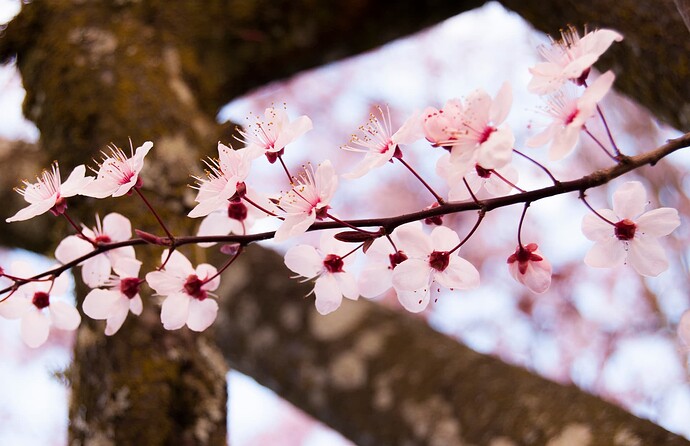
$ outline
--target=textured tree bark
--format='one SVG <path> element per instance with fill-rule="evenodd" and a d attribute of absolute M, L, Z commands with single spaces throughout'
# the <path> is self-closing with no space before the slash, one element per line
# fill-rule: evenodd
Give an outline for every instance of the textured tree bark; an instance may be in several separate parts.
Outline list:
<path fill-rule="evenodd" d="M 163 331 L 150 299 L 142 318 L 128 321 L 118 335 L 105 339 L 100 324 L 86 323 L 79 329 L 70 379 L 73 387 L 71 444 L 220 444 L 225 442 L 225 366 L 212 339 L 218 340 L 228 361 L 362 444 L 448 444 L 471 443 L 526 444 L 590 437 L 592 444 L 685 444 L 677 437 L 571 388 L 563 388 L 473 352 L 430 330 L 422 322 L 361 302 L 324 319 L 314 317 L 311 303 L 301 300 L 305 290 L 288 281 L 286 272 L 266 265 L 280 262 L 269 254 L 252 251 L 223 281 L 240 290 L 220 299 L 228 305 L 217 325 L 217 336 Z M 166 216 L 181 216 L 193 198 L 185 185 L 199 157 L 213 153 L 215 140 L 229 140 L 230 130 L 213 121 L 218 107 L 251 87 L 378 45 L 483 2 L 442 0 L 385 2 L 341 0 L 337 2 L 220 0 L 204 2 L 175 1 L 30 2 L 0 39 L 0 59 L 16 57 L 28 92 L 24 111 L 41 129 L 41 154 L 23 148 L 0 160 L 4 172 L 35 172 L 33 164 L 59 159 L 65 171 L 97 154 L 111 140 L 124 147 L 129 136 L 136 146 L 148 138 L 156 143 L 148 159 L 144 181 Z M 688 111 L 677 103 L 689 97 L 679 85 L 672 98 L 655 92 L 656 79 L 647 75 L 659 67 L 644 60 L 622 59 L 642 68 L 635 96 L 670 122 L 681 124 Z M 67 229 L 46 217 L 29 224 L 12 224 L 0 234 L 0 243 L 46 252 Z M 136 227 L 155 232 L 161 231 L 135 200 L 97 203 L 102 216 L 110 205 L 129 216 L 137 216 Z M 661 60 L 688 61 L 686 43 L 655 47 Z M 81 200 L 69 210 L 88 224 L 92 220 L 91 201 Z M 640 32 L 658 35 L 667 22 L 651 20 Z M 581 16 L 557 18 L 558 23 L 582 21 L 585 9 L 572 9 Z M 190 231 L 181 218 L 170 218 L 174 231 Z M 247 277 L 260 268 L 261 283 Z M 626 32 L 623 23 L 601 23 Z M 11 210 L 21 207 L 12 193 Z M 632 31 L 625 42 L 637 42 Z M 657 2 L 633 2 L 637 5 L 651 5 Z"/>
<path fill-rule="evenodd" d="M 310 298 L 307 303 L 294 297 L 307 295 L 313 285 L 296 281 L 286 282 L 281 276 L 291 274 L 283 265 L 281 256 L 255 249 L 248 252 L 226 273 L 222 316 L 217 326 L 217 342 L 232 367 L 254 378 L 315 417 L 327 423 L 359 445 L 569 445 L 687 445 L 686 440 L 583 392 L 575 387 L 555 384 L 489 356 L 480 354 L 433 330 L 421 319 L 408 316 L 365 301 L 345 302 L 339 310 L 327 316 L 318 315 Z M 255 274 L 270 270 L 277 275 Z"/>

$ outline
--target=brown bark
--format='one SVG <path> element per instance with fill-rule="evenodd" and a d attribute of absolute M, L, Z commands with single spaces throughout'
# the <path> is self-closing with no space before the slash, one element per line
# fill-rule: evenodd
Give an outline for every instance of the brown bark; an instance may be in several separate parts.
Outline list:
<path fill-rule="evenodd" d="M 345 308 L 329 318 L 314 318 L 312 304 L 301 299 L 306 291 L 287 279 L 288 274 L 262 262 L 281 263 L 269 254 L 254 251 L 224 279 L 240 291 L 221 298 L 228 306 L 217 324 L 217 338 L 182 331 L 164 332 L 150 298 L 144 316 L 128 322 L 117 336 L 105 339 L 101 324 L 85 323 L 79 330 L 71 379 L 73 390 L 70 433 L 72 444 L 219 444 L 225 442 L 225 367 L 211 338 L 218 340 L 228 361 L 362 444 L 451 444 L 461 441 L 531 444 L 569 435 L 590 436 L 595 444 L 684 443 L 680 438 L 573 389 L 561 387 L 470 351 L 416 321 L 362 302 Z M 0 41 L 0 58 L 17 57 L 27 91 L 25 112 L 41 129 L 41 159 L 27 156 L 29 162 L 59 159 L 64 171 L 89 159 L 111 141 L 125 147 L 129 136 L 136 145 L 150 138 L 156 143 L 147 163 L 144 183 L 155 190 L 155 204 L 176 222 L 174 231 L 190 231 L 181 216 L 189 205 L 188 172 L 204 154 L 211 153 L 217 139 L 228 140 L 229 131 L 213 122 L 218 107 L 249 88 L 374 46 L 481 3 L 477 1 L 402 1 L 394 3 L 360 0 L 317 3 L 312 1 L 193 1 L 139 2 L 35 2 L 27 4 Z M 45 251 L 56 241 L 49 236 L 54 221 L 45 215 L 30 225 L 14 224 L 0 235 L 2 243 Z M 681 123 L 686 110 L 664 95 L 654 93 L 654 78 L 639 75 L 638 98 L 670 122 Z M 129 216 L 137 216 L 136 227 L 156 232 L 161 231 L 134 199 L 97 203 L 102 216 L 110 205 Z M 681 44 L 655 48 L 667 60 L 684 61 L 688 53 Z M 90 223 L 93 201 L 81 200 L 69 210 Z M 15 165 L 0 159 L 5 172 L 16 172 Z M 56 237 L 68 233 L 62 224 L 57 225 Z M 149 267 L 155 260 L 151 250 L 147 250 Z M 622 23 L 609 25 L 625 32 Z M 16 199 L 7 208 L 19 209 Z M 558 21 L 580 21 L 577 16 Z"/>

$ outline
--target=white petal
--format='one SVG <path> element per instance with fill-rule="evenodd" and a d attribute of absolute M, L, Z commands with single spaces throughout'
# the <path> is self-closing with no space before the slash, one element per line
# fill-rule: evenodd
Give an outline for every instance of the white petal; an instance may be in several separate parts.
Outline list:
<path fill-rule="evenodd" d="M 105 335 L 110 336 L 114 334 L 120 329 L 124 322 L 126 318 L 129 311 L 129 305 L 126 298 L 124 298 L 117 301 L 112 310 L 111 316 L 107 318 L 105 333 Z"/>
<path fill-rule="evenodd" d="M 274 144 L 275 151 L 278 151 L 301 136 L 313 127 L 311 119 L 307 116 L 303 115 L 283 127 Z"/>
<path fill-rule="evenodd" d="M 190 261 L 179 251 L 174 251 L 171 255 L 165 267 L 166 271 L 178 277 L 186 279 L 189 275 L 194 274 L 195 270 Z M 163 262 L 168 256 L 168 250 L 164 250 L 162 257 Z"/>
<path fill-rule="evenodd" d="M 130 220 L 118 213 L 113 212 L 105 216 L 103 220 L 103 232 L 109 236 L 113 242 L 125 241 L 131 238 L 132 232 Z"/>
<path fill-rule="evenodd" d="M 284 262 L 289 269 L 303 277 L 310 278 L 314 277 L 320 273 L 324 268 L 323 259 L 313 246 L 307 245 L 298 245 L 289 249 L 286 254 Z"/>
<path fill-rule="evenodd" d="M 501 124 L 506 118 L 512 105 L 512 89 L 510 83 L 505 81 L 491 104 L 490 113 L 490 117 L 496 127 Z"/>
<path fill-rule="evenodd" d="M 654 237 L 661 237 L 669 234 L 680 225 L 680 220 L 678 212 L 676 209 L 667 207 L 653 210 L 645 213 L 638 218 L 635 222 L 637 226 L 637 230 L 644 235 Z"/>
<path fill-rule="evenodd" d="M 425 287 L 429 284 L 431 269 L 426 260 L 410 258 L 397 265 L 397 266 L 393 271 L 392 281 L 395 288 L 399 290 L 404 290 L 413 291 Z"/>
<path fill-rule="evenodd" d="M 415 313 L 421 312 L 428 306 L 430 299 L 430 292 L 428 286 L 414 291 L 409 291 L 397 290 L 397 297 L 402 306 L 408 311 Z"/>
<path fill-rule="evenodd" d="M 451 229 L 445 226 L 437 226 L 432 232 L 430 236 L 431 237 L 433 249 L 437 251 L 448 251 L 456 247 L 459 243 L 460 239 L 457 233 Z"/>
<path fill-rule="evenodd" d="M 324 274 L 316 280 L 314 291 L 316 298 L 315 305 L 318 312 L 323 315 L 329 314 L 340 307 L 342 300 L 342 294 L 337 282 L 332 274 Z"/>
<path fill-rule="evenodd" d="M 217 235 L 225 236 L 230 233 L 234 225 L 234 220 L 228 217 L 227 212 L 227 206 L 223 205 L 223 212 L 212 212 L 203 219 L 199 227 L 197 234 L 198 236 Z M 209 247 L 215 245 L 215 243 L 208 242 L 210 243 L 199 243 L 199 246 L 204 247 Z"/>
<path fill-rule="evenodd" d="M 133 297 L 133 298 L 129 300 L 129 308 L 132 313 L 136 315 L 141 315 L 141 314 L 143 310 L 143 303 L 141 298 L 139 294 L 138 294 Z"/>
<path fill-rule="evenodd" d="M 55 258 L 64 265 L 76 259 L 93 251 L 93 245 L 87 241 L 76 236 L 68 236 L 60 242 L 55 251 Z"/>
<path fill-rule="evenodd" d="M 372 298 L 381 295 L 392 287 L 392 272 L 385 263 L 377 263 L 364 268 L 360 274 L 358 284 L 359 291 L 362 296 L 368 298 Z"/>
<path fill-rule="evenodd" d="M 215 321 L 219 307 L 217 302 L 214 299 L 208 298 L 201 301 L 197 299 L 192 299 L 189 305 L 189 315 L 187 321 L 187 325 L 190 330 L 199 332 L 203 331 L 211 325 Z"/>
<path fill-rule="evenodd" d="M 59 300 L 50 303 L 49 310 L 52 321 L 56 328 L 67 330 L 75 330 L 81 321 L 81 317 L 77 309 L 73 306 L 65 302 Z"/>
<path fill-rule="evenodd" d="M 539 294 L 544 293 L 550 287 L 552 274 L 552 269 L 550 263 L 544 259 L 541 261 L 529 261 L 525 274 L 521 276 L 520 282 L 527 286 L 532 291 Z M 537 252 L 538 255 L 541 255 Z"/>
<path fill-rule="evenodd" d="M 16 319 L 22 317 L 27 311 L 31 310 L 32 304 L 27 298 L 19 295 L 14 295 L 0 302 L 0 316 L 9 319 Z"/>
<path fill-rule="evenodd" d="M 303 234 L 314 222 L 316 218 L 315 214 L 313 211 L 309 214 L 304 214 L 287 216 L 281 225 L 275 233 L 274 240 L 278 242 L 282 242 L 292 237 Z"/>
<path fill-rule="evenodd" d="M 678 324 L 677 332 L 678 336 L 685 345 L 686 347 L 690 347 L 690 310 L 686 310 L 682 315 Z"/>
<path fill-rule="evenodd" d="M 184 284 L 180 278 L 171 274 L 166 271 L 154 271 L 147 273 L 145 279 L 149 286 L 159 295 L 168 295 L 174 293 L 181 292 Z"/>
<path fill-rule="evenodd" d="M 82 307 L 83 310 L 86 315 L 94 319 L 106 319 L 112 315 L 113 307 L 121 297 L 120 291 L 114 290 L 94 289 L 89 292 L 85 298 Z"/>
<path fill-rule="evenodd" d="M 431 237 L 425 234 L 419 225 L 403 225 L 395 230 L 394 233 L 398 238 L 400 245 L 398 248 L 404 252 L 409 258 L 425 258 L 434 250 Z"/>
<path fill-rule="evenodd" d="M 596 241 L 603 241 L 608 239 L 614 235 L 614 226 L 603 220 L 599 216 L 592 214 L 586 214 L 583 218 L 581 225 L 581 229 L 583 233 L 589 240 Z M 615 223 L 619 220 L 612 210 L 605 209 L 596 210 L 599 214 L 613 223 Z"/>
<path fill-rule="evenodd" d="M 640 275 L 655 277 L 661 273 L 668 269 L 668 262 L 663 248 L 657 240 L 649 237 L 636 237 L 629 242 L 628 262 Z"/>
<path fill-rule="evenodd" d="M 445 270 L 441 271 L 432 270 L 434 278 L 439 284 L 449 289 L 472 289 L 478 287 L 480 282 L 480 275 L 476 268 L 466 260 L 457 256 L 451 256 L 449 263 Z"/>
<path fill-rule="evenodd" d="M 6 222 L 24 221 L 46 212 L 54 206 L 57 199 L 57 194 L 55 194 L 48 199 L 32 204 L 18 211 L 15 215 L 11 217 L 6 219 Z"/>
<path fill-rule="evenodd" d="M 346 271 L 333 274 L 343 295 L 348 299 L 357 300 L 359 296 L 359 291 L 357 285 L 356 279 L 354 275 Z"/>
<path fill-rule="evenodd" d="M 38 347 L 44 343 L 48 338 L 50 322 L 48 317 L 41 312 L 32 310 L 26 313 L 22 319 L 20 324 L 21 336 L 23 340 L 29 347 L 34 348 Z"/>
<path fill-rule="evenodd" d="M 172 293 L 163 301 L 161 311 L 161 320 L 165 329 L 170 330 L 178 329 L 184 326 L 188 318 L 191 298 L 185 294 L 181 293 Z"/>
<path fill-rule="evenodd" d="M 86 169 L 84 165 L 78 165 L 71 173 L 65 182 L 60 187 L 60 195 L 64 198 L 80 194 L 85 191 L 95 178 L 93 177 L 85 177 Z"/>
<path fill-rule="evenodd" d="M 585 257 L 584 261 L 588 266 L 598 268 L 608 268 L 618 266 L 623 264 L 627 255 L 625 248 L 624 242 L 620 241 L 614 237 L 609 238 L 609 239 L 595 243 Z"/>
<path fill-rule="evenodd" d="M 138 276 L 142 263 L 134 258 L 126 257 L 121 257 L 113 261 L 112 264 L 113 271 L 121 278 L 134 278 L 138 277 Z"/>
<path fill-rule="evenodd" d="M 641 183 L 637 181 L 631 181 L 625 183 L 616 190 L 613 195 L 613 210 L 620 219 L 626 219 L 635 220 L 637 216 L 643 213 L 647 203 L 647 194 L 645 189 Z"/>
<path fill-rule="evenodd" d="M 549 149 L 549 159 L 552 161 L 557 161 L 562 159 L 571 153 L 577 144 L 579 139 L 579 135 L 581 130 L 581 126 L 570 124 L 564 128 L 558 129 L 554 134 L 553 141 Z"/>
<path fill-rule="evenodd" d="M 217 269 L 213 266 L 209 264 L 204 263 L 198 265 L 195 271 L 198 278 L 204 281 L 213 276 L 217 274 Z M 220 284 L 220 277 L 219 275 L 214 278 L 202 286 L 202 290 L 212 291 L 216 290 Z"/>
<path fill-rule="evenodd" d="M 111 262 L 105 254 L 100 254 L 87 260 L 83 263 L 82 270 L 82 278 L 85 284 L 92 288 L 95 288 L 105 283 L 109 279 L 111 270 Z"/>

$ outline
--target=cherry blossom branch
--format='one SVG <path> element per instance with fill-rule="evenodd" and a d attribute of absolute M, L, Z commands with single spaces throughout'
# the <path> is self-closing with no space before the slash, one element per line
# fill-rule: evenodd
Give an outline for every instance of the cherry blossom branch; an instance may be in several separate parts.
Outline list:
<path fill-rule="evenodd" d="M 530 203 L 547 198 L 577 191 L 583 194 L 586 190 L 600 186 L 631 171 L 646 165 L 654 166 L 662 159 L 676 151 L 690 146 L 690 132 L 666 143 L 651 151 L 635 156 L 621 155 L 619 163 L 612 167 L 599 170 L 575 180 L 560 182 L 551 186 L 515 194 L 478 201 L 454 202 L 447 202 L 435 207 L 393 217 L 347 220 L 348 226 L 336 221 L 315 222 L 307 231 L 349 228 L 349 224 L 359 228 L 368 227 L 383 227 L 382 235 L 390 234 L 396 228 L 404 224 L 432 217 L 475 210 L 485 213 L 495 209 L 522 203 Z M 258 241 L 273 239 L 275 231 L 244 235 L 208 236 L 185 236 L 169 239 L 142 232 L 136 231 L 141 237 L 124 241 L 99 244 L 93 251 L 60 266 L 25 279 L 15 280 L 12 285 L 0 290 L 0 295 L 15 290 L 21 285 L 48 277 L 56 277 L 86 260 L 100 254 L 117 248 L 150 244 L 173 249 L 184 245 L 208 242 L 223 243 L 238 243 L 243 246 Z"/>

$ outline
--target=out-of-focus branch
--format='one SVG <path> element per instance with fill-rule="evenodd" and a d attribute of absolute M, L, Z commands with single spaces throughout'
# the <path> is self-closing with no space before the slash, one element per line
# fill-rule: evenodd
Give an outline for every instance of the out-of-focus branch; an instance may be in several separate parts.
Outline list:
<path fill-rule="evenodd" d="M 570 386 L 558 385 L 494 358 L 474 352 L 428 327 L 424 320 L 395 312 L 368 302 L 346 302 L 338 311 L 323 317 L 313 309 L 312 297 L 301 300 L 294 297 L 308 294 L 312 285 L 296 281 L 286 282 L 278 277 L 289 274 L 280 256 L 249 248 L 225 275 L 221 301 L 222 309 L 217 322 L 216 340 L 232 367 L 249 375 L 307 412 L 330 425 L 359 445 L 440 445 L 449 446 L 465 444 L 500 445 L 506 444 L 687 445 L 689 441 Z M 271 270 L 271 275 L 258 273 Z"/>

